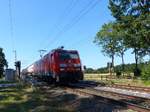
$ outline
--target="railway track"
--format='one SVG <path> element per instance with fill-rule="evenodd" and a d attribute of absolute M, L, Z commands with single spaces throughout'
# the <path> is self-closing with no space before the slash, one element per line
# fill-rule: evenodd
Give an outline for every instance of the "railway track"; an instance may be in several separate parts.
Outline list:
<path fill-rule="evenodd" d="M 84 82 L 86 83 L 82 82 L 81 81 L 82 85 L 87 85 L 92 86 L 90 85 L 100 86 L 98 85 L 103 86 L 110 87 L 122 89 L 130 90 L 142 92 L 150 93 L 150 87 L 143 87 L 135 86 L 127 85 L 113 84 L 110 85 L 109 83 L 109 85 L 104 83 L 90 81 L 86 81 Z"/>
<path fill-rule="evenodd" d="M 96 84 L 87 84 L 81 83 L 81 85 L 79 84 L 71 84 L 71 87 L 64 88 L 68 91 L 70 91 L 74 93 L 82 95 L 86 95 L 93 96 L 100 99 L 101 101 L 101 98 L 104 102 L 105 103 L 110 102 L 120 104 L 122 106 L 126 107 L 126 108 L 134 110 L 140 112 L 150 112 L 150 99 L 145 98 L 126 94 L 123 94 L 115 92 L 110 91 L 100 90 L 94 88 L 94 85 L 97 86 Z"/>
<path fill-rule="evenodd" d="M 150 99 L 140 97 L 131 95 L 117 93 L 117 92 L 108 91 L 95 89 L 95 88 L 100 86 L 101 85 L 100 84 L 96 82 L 82 81 L 81 82 L 74 84 L 69 84 L 69 86 L 66 86 L 64 87 L 66 91 L 81 95 L 86 95 L 94 97 L 97 99 L 99 99 L 99 101 L 106 104 L 108 103 L 108 105 L 113 104 L 115 104 L 123 107 L 127 109 L 131 109 L 139 112 L 150 112 Z M 40 82 L 32 80 L 29 81 L 31 85 L 35 86 L 39 86 L 39 84 Z M 113 86 L 110 87 L 115 88 L 119 88 L 120 86 L 115 87 Z M 126 88 L 127 90 L 131 88 Z M 103 83 L 101 86 L 104 86 Z M 46 86 L 48 86 L 47 83 Z M 123 87 L 122 88 L 123 90 Z"/>
<path fill-rule="evenodd" d="M 150 87 L 141 87 L 137 86 L 125 85 L 113 84 L 111 85 L 105 85 L 108 87 L 121 88 L 122 89 L 133 90 L 137 91 L 146 92 L 150 93 Z"/>
<path fill-rule="evenodd" d="M 111 103 L 116 104 L 120 106 L 122 106 L 128 109 L 131 109 L 135 111 L 142 112 L 150 112 L 150 108 L 148 108 L 134 104 L 129 102 L 115 99 L 104 97 L 94 93 L 88 90 L 78 89 L 65 88 L 67 91 L 72 92 L 76 94 L 82 95 L 86 96 L 85 95 L 96 97 L 95 98 L 100 100 L 101 102 L 106 103 L 107 103 L 107 104 L 111 102 Z"/>

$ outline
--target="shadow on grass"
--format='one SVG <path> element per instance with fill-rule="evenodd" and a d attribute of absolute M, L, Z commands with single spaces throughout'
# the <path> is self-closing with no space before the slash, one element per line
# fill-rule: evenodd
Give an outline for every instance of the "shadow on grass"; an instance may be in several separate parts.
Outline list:
<path fill-rule="evenodd" d="M 38 91 L 26 91 L 20 87 L 18 88 L 14 88 L 8 89 L 4 88 L 3 90 L 0 90 L 4 92 L 0 92 L 0 108 L 0 112 L 35 112 L 48 112 L 46 111 L 55 112 L 71 112 L 71 109 L 65 108 L 65 103 L 63 102 L 66 102 L 70 100 L 72 100 L 76 98 L 76 96 L 74 95 L 68 94 L 70 95 L 62 94 L 62 95 L 57 93 L 53 91 L 45 92 L 37 90 Z M 26 99 L 23 98 L 25 97 Z"/>
<path fill-rule="evenodd" d="M 72 110 L 68 108 L 65 108 L 65 102 L 63 101 L 68 101 L 72 99 L 73 99 L 73 96 L 75 99 L 75 96 L 69 95 L 69 100 L 66 94 L 63 98 L 63 96 L 53 97 L 53 99 L 48 99 L 47 101 L 43 101 L 41 97 L 43 96 L 38 97 L 40 96 L 36 95 L 33 95 L 35 96 L 30 95 L 33 97 L 30 97 L 27 101 L 18 103 L 9 103 L 5 105 L 1 108 L 0 109 L 1 112 L 72 112 Z"/>
<path fill-rule="evenodd" d="M 107 103 L 103 103 L 103 100 L 98 100 L 97 97 L 93 97 L 91 98 L 82 98 L 80 99 L 80 103 L 77 107 L 76 109 L 78 109 L 75 111 L 88 112 L 118 112 L 118 110 L 125 110 L 126 108 L 125 104 L 124 106 L 120 106 L 120 104 L 118 104 L 107 101 Z"/>
<path fill-rule="evenodd" d="M 112 112 L 117 108 L 119 108 L 118 105 L 114 105 L 110 103 L 106 104 L 102 103 L 94 97 L 80 97 L 74 94 L 64 92 L 64 91 L 59 88 L 53 87 L 48 88 L 40 90 L 32 91 L 27 91 L 23 88 L 27 88 L 25 87 L 18 87 L 20 88 L 15 88 L 9 92 L 7 90 L 5 94 L 0 94 L 1 103 L 0 104 L 0 112 L 80 112 Z M 9 98 L 10 97 L 14 99 L 11 101 L 7 101 Z M 6 101 L 6 103 L 3 103 L 2 100 Z M 16 94 L 12 94 L 13 91 Z"/>

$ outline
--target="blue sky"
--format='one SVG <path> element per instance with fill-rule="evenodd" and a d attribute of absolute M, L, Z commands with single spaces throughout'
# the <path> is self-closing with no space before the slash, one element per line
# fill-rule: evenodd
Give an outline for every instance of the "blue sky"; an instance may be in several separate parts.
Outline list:
<path fill-rule="evenodd" d="M 54 48 L 64 45 L 65 49 L 74 49 L 78 50 L 81 58 L 82 64 L 88 67 L 98 68 L 106 66 L 108 61 L 112 61 L 107 57 L 103 56 L 101 52 L 101 48 L 97 46 L 93 43 L 94 38 L 96 34 L 100 29 L 103 24 L 108 22 L 114 20 L 108 8 L 108 0 L 11 0 L 12 13 L 13 31 L 13 37 L 11 37 L 9 9 L 9 0 L 0 0 L 0 47 L 4 48 L 4 51 L 6 55 L 6 59 L 8 60 L 9 66 L 10 68 L 14 68 L 14 55 L 13 50 L 16 49 L 17 53 L 17 59 L 22 61 L 22 66 L 23 68 L 29 65 L 38 59 L 39 59 L 39 54 L 38 49 L 46 49 L 47 52 Z M 125 57 L 126 63 L 134 62 L 134 57 L 127 52 Z M 117 57 L 114 64 L 121 64 L 121 59 Z"/>

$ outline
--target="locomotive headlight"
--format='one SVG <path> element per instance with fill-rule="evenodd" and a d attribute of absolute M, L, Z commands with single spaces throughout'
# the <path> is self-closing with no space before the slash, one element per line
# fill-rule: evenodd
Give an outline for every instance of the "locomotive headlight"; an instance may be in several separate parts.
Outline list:
<path fill-rule="evenodd" d="M 80 67 L 82 65 L 80 64 L 74 64 L 74 67 Z"/>
<path fill-rule="evenodd" d="M 65 64 L 60 64 L 60 67 L 67 67 L 67 65 Z"/>

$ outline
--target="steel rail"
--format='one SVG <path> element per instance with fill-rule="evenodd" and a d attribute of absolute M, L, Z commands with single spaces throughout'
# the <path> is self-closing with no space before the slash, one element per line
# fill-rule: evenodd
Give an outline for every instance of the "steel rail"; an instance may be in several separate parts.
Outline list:
<path fill-rule="evenodd" d="M 145 92 L 150 92 L 150 87 L 141 87 L 137 86 L 125 85 L 113 84 L 111 85 L 105 85 L 108 87 L 112 87 L 124 89 L 128 89 L 133 90 Z"/>
<path fill-rule="evenodd" d="M 124 93 L 120 93 L 113 91 L 106 90 L 102 90 L 94 88 L 93 84 L 91 85 L 92 84 L 88 84 L 84 83 L 86 84 L 78 83 L 80 84 L 69 84 L 70 87 L 80 88 L 84 88 L 82 89 L 86 88 L 88 90 L 92 91 L 96 91 L 98 94 L 99 92 L 103 93 L 101 92 L 109 94 L 108 93 L 115 95 L 121 96 L 122 98 L 126 97 L 124 98 L 131 98 L 138 99 L 136 98 L 146 100 L 150 100 L 149 98 L 145 97 L 143 97 L 135 95 L 129 95 Z M 106 87 L 113 87 L 111 86 L 107 86 L 106 84 Z M 94 87 L 98 87 L 100 86 L 96 86 Z M 121 89 L 120 87 L 119 89 Z M 123 87 L 122 89 L 124 89 Z"/>
<path fill-rule="evenodd" d="M 109 93 L 116 95 L 118 95 L 122 97 L 128 98 L 141 99 L 146 100 L 150 100 L 150 99 L 149 99 L 146 97 L 137 96 L 133 95 L 129 95 L 124 93 L 120 93 L 112 91 L 107 90 L 109 91 L 105 90 L 101 90 L 90 88 L 86 88 L 92 91 L 102 92 Z"/>
<path fill-rule="evenodd" d="M 150 112 L 150 108 L 143 107 L 132 103 L 130 103 L 126 101 L 118 100 L 110 98 L 109 98 L 102 96 L 99 95 L 94 93 L 95 92 L 92 92 L 86 89 L 74 89 L 66 87 L 66 89 L 65 87 L 66 91 L 72 92 L 76 94 L 82 95 L 86 96 L 85 95 L 89 96 L 93 96 L 96 97 L 96 98 L 104 101 L 104 103 L 111 102 L 117 104 L 119 104 L 121 106 L 125 107 L 125 108 L 134 110 L 140 112 Z"/>

